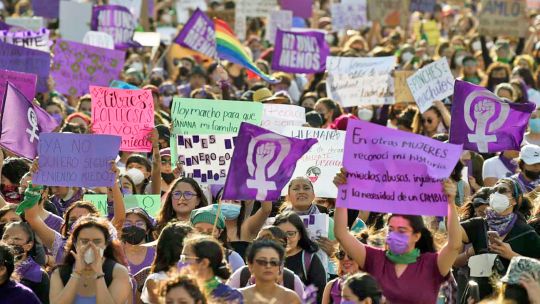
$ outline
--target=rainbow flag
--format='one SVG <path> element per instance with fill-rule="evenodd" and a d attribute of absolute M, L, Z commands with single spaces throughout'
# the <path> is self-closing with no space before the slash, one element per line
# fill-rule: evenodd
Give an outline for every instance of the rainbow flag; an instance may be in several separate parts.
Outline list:
<path fill-rule="evenodd" d="M 256 74 L 264 80 L 270 83 L 277 83 L 279 81 L 260 70 L 252 60 L 233 32 L 229 27 L 226 22 L 217 18 L 214 18 L 216 41 L 218 57 L 243 66 Z"/>

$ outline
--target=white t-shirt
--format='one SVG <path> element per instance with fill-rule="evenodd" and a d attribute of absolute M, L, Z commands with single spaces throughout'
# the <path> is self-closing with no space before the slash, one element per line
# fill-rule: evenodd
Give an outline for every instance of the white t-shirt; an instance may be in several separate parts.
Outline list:
<path fill-rule="evenodd" d="M 498 156 L 495 156 L 484 161 L 482 171 L 482 177 L 483 179 L 490 178 L 495 178 L 499 179 L 511 176 L 511 175 L 516 174 L 515 173 L 508 170 L 501 161 Z"/>

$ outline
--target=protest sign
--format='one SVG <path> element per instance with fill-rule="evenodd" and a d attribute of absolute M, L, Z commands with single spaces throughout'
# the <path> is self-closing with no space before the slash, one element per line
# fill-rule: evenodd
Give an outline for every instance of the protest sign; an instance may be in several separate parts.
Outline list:
<path fill-rule="evenodd" d="M 115 175 L 111 170 L 111 162 L 115 160 L 118 154 L 121 138 L 117 136 L 108 135 L 61 133 L 45 133 L 40 135 L 39 149 L 39 170 L 33 175 L 33 183 L 40 185 L 75 187 L 109 187 L 114 185 Z"/>
<path fill-rule="evenodd" d="M 129 9 L 130 13 L 138 20 L 141 14 L 142 2 L 144 1 L 140 0 L 109 0 L 107 4 L 114 5 L 118 5 L 123 6 Z"/>
<path fill-rule="evenodd" d="M 331 4 L 332 28 L 334 30 L 361 29 L 360 28 L 368 24 L 367 15 L 367 4 L 366 0 L 359 0 L 352 3 L 335 3 Z"/>
<path fill-rule="evenodd" d="M 530 9 L 540 9 L 540 0 L 527 0 L 527 7 Z"/>
<path fill-rule="evenodd" d="M 302 18 L 307 19 L 311 18 L 313 10 L 312 5 L 313 7 L 313 1 L 311 0 L 280 0 L 282 10 L 289 10 L 293 12 L 293 16 L 301 17 Z"/>
<path fill-rule="evenodd" d="M 49 29 L 43 28 L 38 31 L 0 31 L 0 41 L 11 44 L 23 47 L 37 50 L 45 52 L 50 52 Z"/>
<path fill-rule="evenodd" d="M 173 27 L 168 26 L 164 27 L 157 27 L 156 32 L 160 34 L 161 43 L 162 42 L 166 45 L 170 45 L 173 41 L 178 32 L 178 30 Z"/>
<path fill-rule="evenodd" d="M 309 238 L 316 242 L 317 242 L 319 237 L 328 237 L 329 233 L 329 225 L 330 219 L 328 214 L 324 213 L 318 213 L 320 214 L 304 215 L 300 216 L 309 235 Z M 270 226 L 274 224 L 276 217 L 269 217 L 265 222 L 265 226 L 270 225 Z"/>
<path fill-rule="evenodd" d="M 260 125 L 261 121 L 263 104 L 259 103 L 248 103 L 241 101 L 233 101 L 211 100 L 184 98 L 174 98 L 171 111 L 174 134 L 198 135 L 215 134 L 237 134 L 241 123 L 244 122 L 249 122 L 253 124 Z"/>
<path fill-rule="evenodd" d="M 85 35 L 91 29 L 90 26 L 92 14 L 92 9 L 93 3 L 87 2 L 63 1 L 60 2 L 60 6 L 59 29 L 62 39 L 82 43 Z"/>
<path fill-rule="evenodd" d="M 81 96 L 89 92 L 89 85 L 106 86 L 113 80 L 119 78 L 124 62 L 124 52 L 115 50 L 111 50 L 59 39 L 56 43 L 54 49 L 54 56 L 51 74 L 56 82 L 56 90 L 63 94 L 74 96 Z"/>
<path fill-rule="evenodd" d="M 395 103 L 405 102 L 410 103 L 414 102 L 414 98 L 409 87 L 407 83 L 407 78 L 413 75 L 415 71 L 407 70 L 403 70 L 399 71 L 395 71 L 394 74 L 395 96 Z"/>
<path fill-rule="evenodd" d="M 334 57 L 328 56 L 326 67 L 328 71 L 327 84 L 327 92 L 329 97 L 337 101 L 344 107 L 350 107 L 360 105 L 375 105 L 390 104 L 394 103 L 394 82 L 391 74 L 395 64 L 395 59 L 393 56 L 385 57 L 366 57 L 360 58 Z"/>
<path fill-rule="evenodd" d="M 48 91 L 47 86 L 47 79 L 49 75 L 50 65 L 50 54 L 48 53 L 0 42 L 0 69 L 5 69 L 13 71 L 23 72 L 32 74 L 36 74 L 38 78 L 37 83 L 37 92 L 44 92 Z"/>
<path fill-rule="evenodd" d="M 526 0 L 481 0 L 481 9 L 478 16 L 479 17 L 478 28 L 480 34 L 486 36 L 499 36 L 503 31 L 505 36 L 520 37 L 526 37 L 529 25 L 528 21 Z"/>
<path fill-rule="evenodd" d="M 126 209 L 139 207 L 143 209 L 151 216 L 155 218 L 158 216 L 161 206 L 160 195 L 127 195 L 123 197 Z"/>
<path fill-rule="evenodd" d="M 4 99 L 4 95 L 7 89 L 7 83 L 8 81 L 14 85 L 25 97 L 27 100 L 32 101 L 36 95 L 36 91 L 37 75 L 33 74 L 18 72 L 7 70 L 0 70 L 0 103 L 2 103 Z"/>
<path fill-rule="evenodd" d="M 524 103 L 510 103 L 503 100 L 485 88 L 464 81 L 456 80 L 452 109 L 450 135 L 450 143 L 463 144 L 465 149 L 482 153 L 491 153 L 509 150 L 519 150 L 532 112 L 536 109 L 534 104 L 530 102 Z"/>
<path fill-rule="evenodd" d="M 313 138 L 317 139 L 318 143 L 313 146 L 296 164 L 296 168 L 292 176 L 293 179 L 300 176 L 308 178 L 314 186 L 315 195 L 318 197 L 333 198 L 337 198 L 337 189 L 333 182 L 334 177 L 339 171 L 342 166 L 343 154 L 346 133 L 344 131 L 325 129 L 317 129 L 305 127 L 287 127 L 282 134 L 290 137 L 302 139 Z M 285 186 L 282 191 L 282 195 L 287 195 L 288 186 Z"/>
<path fill-rule="evenodd" d="M 434 20 L 417 20 L 413 25 L 413 29 L 416 37 L 423 38 L 427 39 L 428 44 L 432 46 L 437 46 L 440 41 L 441 32 L 440 34 L 439 24 Z"/>
<path fill-rule="evenodd" d="M 21 27 L 28 30 L 34 31 L 38 31 L 45 27 L 46 27 L 45 21 L 43 17 L 7 17 L 5 20 L 6 23 L 13 26 Z"/>
<path fill-rule="evenodd" d="M 409 0 L 368 0 L 368 16 L 369 20 L 374 21 L 378 21 L 384 26 L 400 26 L 405 27 L 408 20 Z"/>
<path fill-rule="evenodd" d="M 277 10 L 278 6 L 277 0 L 237 0 L 235 8 L 238 16 L 239 12 L 243 14 L 247 17 L 268 17 L 271 11 Z"/>
<path fill-rule="evenodd" d="M 241 200 L 250 200 L 273 201 L 278 199 L 284 186 L 290 179 L 294 171 L 297 161 L 318 141 L 314 139 L 299 139 L 283 136 L 251 124 L 243 122 L 235 142 L 235 148 L 230 166 L 235 169 L 228 172 L 222 199 Z"/>
<path fill-rule="evenodd" d="M 177 37 L 176 36 L 175 42 L 183 46 L 199 52 L 212 58 L 216 58 L 216 40 L 214 26 L 213 22 L 201 10 L 197 9 L 182 29 Z"/>
<path fill-rule="evenodd" d="M 441 216 L 447 216 L 447 198 L 443 192 L 442 180 L 450 175 L 461 155 L 461 146 L 448 144 L 419 135 L 407 132 L 396 130 L 359 120 L 349 120 L 347 128 L 343 161 L 343 165 L 347 170 L 347 184 L 339 187 L 336 206 L 354 209 L 388 213 Z"/>
<path fill-rule="evenodd" d="M 294 105 L 278 104 L 270 104 L 266 103 L 268 104 L 263 104 L 263 111 L 262 116 L 261 127 L 283 135 L 282 131 L 283 132 L 286 127 L 293 126 L 301 126 L 306 123 L 305 114 L 305 108 L 298 106 Z"/>
<path fill-rule="evenodd" d="M 277 29 L 288 30 L 292 27 L 292 17 L 293 19 L 292 11 L 282 10 L 277 11 L 271 11 L 269 16 L 269 20 L 266 28 L 265 37 L 266 40 L 273 44 L 275 40 L 275 37 Z"/>
<path fill-rule="evenodd" d="M 112 36 L 115 43 L 115 48 L 120 49 L 125 49 L 129 47 L 139 45 L 132 40 L 132 39 L 137 23 L 135 18 L 126 7 L 115 5 L 102 5 L 93 7 L 91 29 L 94 31 L 104 32 L 109 34 Z"/>
<path fill-rule="evenodd" d="M 413 12 L 417 11 L 422 12 L 433 13 L 436 4 L 436 0 L 410 0 L 409 12 Z"/>
<path fill-rule="evenodd" d="M 233 153 L 234 145 L 233 137 L 236 135 L 221 134 L 217 135 L 177 135 L 177 147 L 178 161 L 182 166 L 185 176 L 190 177 L 203 184 L 225 184 L 226 179 Z"/>
<path fill-rule="evenodd" d="M 18 155 L 27 158 L 32 159 L 36 158 L 38 143 L 43 132 L 51 132 L 57 127 L 58 123 L 45 110 L 28 99 L 12 84 L 8 81 L 1 107 L 2 109 L 0 131 L 0 145 L 5 148 Z"/>
<path fill-rule="evenodd" d="M 444 57 L 418 70 L 418 71 L 411 76 L 407 78 L 407 83 L 421 112 L 423 113 L 432 106 L 434 101 L 443 99 L 453 94 L 454 88 L 454 78 L 449 66 L 446 58 Z"/>
<path fill-rule="evenodd" d="M 177 19 L 178 23 L 185 24 L 188 20 L 192 13 L 197 9 L 204 11 L 208 10 L 207 4 L 205 0 L 182 0 L 180 1 L 176 1 L 176 9 Z"/>
<path fill-rule="evenodd" d="M 111 35 L 110 35 L 106 33 L 93 31 L 89 31 L 84 35 L 83 42 L 83 43 L 91 46 L 103 48 L 108 49 L 114 49 L 114 41 Z"/>
<path fill-rule="evenodd" d="M 106 217 L 108 214 L 108 210 L 107 195 L 105 194 L 86 194 L 83 196 L 83 200 L 86 201 L 91 202 L 96 208 L 99 212 L 101 216 Z"/>
<path fill-rule="evenodd" d="M 141 45 L 147 47 L 156 47 L 160 45 L 160 40 L 161 38 L 159 33 L 153 32 L 135 32 L 133 38 L 133 40 L 137 42 Z"/>
<path fill-rule="evenodd" d="M 32 9 L 34 13 L 35 16 L 39 16 L 51 19 L 59 18 L 60 0 L 32 0 Z"/>
<path fill-rule="evenodd" d="M 277 30 L 272 62 L 272 69 L 278 71 L 284 71 L 290 73 L 317 73 L 325 70 L 326 66 L 326 59 L 330 52 L 329 47 L 325 39 L 325 33 L 318 31 L 284 31 L 280 29 Z"/>
<path fill-rule="evenodd" d="M 92 99 L 92 128 L 95 134 L 106 134 L 119 135 L 122 137 L 120 151 L 149 152 L 152 150 L 152 144 L 147 138 L 149 133 L 151 133 L 154 126 L 154 106 L 152 94 L 150 90 L 127 90 L 105 87 L 91 86 L 90 91 Z"/>

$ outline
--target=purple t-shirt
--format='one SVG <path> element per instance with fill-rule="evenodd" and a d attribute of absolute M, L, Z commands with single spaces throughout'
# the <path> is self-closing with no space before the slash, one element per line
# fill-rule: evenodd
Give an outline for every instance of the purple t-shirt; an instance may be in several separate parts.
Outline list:
<path fill-rule="evenodd" d="M 0 304 L 17 303 L 40 304 L 41 302 L 31 289 L 23 285 L 12 280 L 10 280 L 1 285 L 0 286 Z"/>
<path fill-rule="evenodd" d="M 148 247 L 145 258 L 144 259 L 140 264 L 136 265 L 128 261 L 129 265 L 129 273 L 133 275 L 137 273 L 142 269 L 151 265 L 154 259 L 156 251 L 154 247 Z"/>
<path fill-rule="evenodd" d="M 384 295 L 390 303 L 412 304 L 421 303 L 436 303 L 441 284 L 447 279 L 440 274 L 437 264 L 437 253 L 422 253 L 416 262 L 408 266 L 398 279 L 395 270 L 395 264 L 386 258 L 385 251 L 377 248 L 366 246 L 366 257 L 364 270 L 374 277 L 377 281 L 382 290 Z"/>
<path fill-rule="evenodd" d="M 50 213 L 49 213 L 48 217 L 44 220 L 44 223 L 50 228 L 60 233 L 61 228 L 64 223 L 64 220 L 60 217 L 54 214 Z"/>

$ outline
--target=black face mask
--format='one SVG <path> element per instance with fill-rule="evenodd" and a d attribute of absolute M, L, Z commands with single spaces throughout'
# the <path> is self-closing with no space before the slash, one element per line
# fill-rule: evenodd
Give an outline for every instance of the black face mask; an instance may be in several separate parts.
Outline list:
<path fill-rule="evenodd" d="M 122 230 L 122 240 L 127 243 L 134 245 L 138 245 L 139 244 L 143 241 L 146 236 L 146 231 L 142 228 L 140 228 L 135 226 L 132 226 L 128 227 L 124 227 Z"/>
<path fill-rule="evenodd" d="M 14 257 L 15 255 L 16 259 L 20 259 L 19 260 L 24 256 L 25 252 L 24 248 L 20 245 L 11 245 L 11 249 L 12 248 L 14 252 Z"/>
<path fill-rule="evenodd" d="M 492 77 L 492 82 L 494 87 L 498 85 L 498 84 L 505 83 L 509 81 L 509 79 L 505 77 L 503 78 L 498 78 Z"/>
<path fill-rule="evenodd" d="M 525 170 L 524 171 L 524 175 L 531 180 L 535 181 L 536 180 L 540 178 L 540 172 Z"/>
<path fill-rule="evenodd" d="M 179 75 L 182 76 L 188 76 L 190 72 L 188 68 L 184 67 L 180 67 L 179 70 Z"/>
<path fill-rule="evenodd" d="M 176 177 L 175 177 L 174 173 L 161 173 L 161 176 L 163 179 L 167 184 L 171 184 L 171 182 L 175 180 Z"/>

